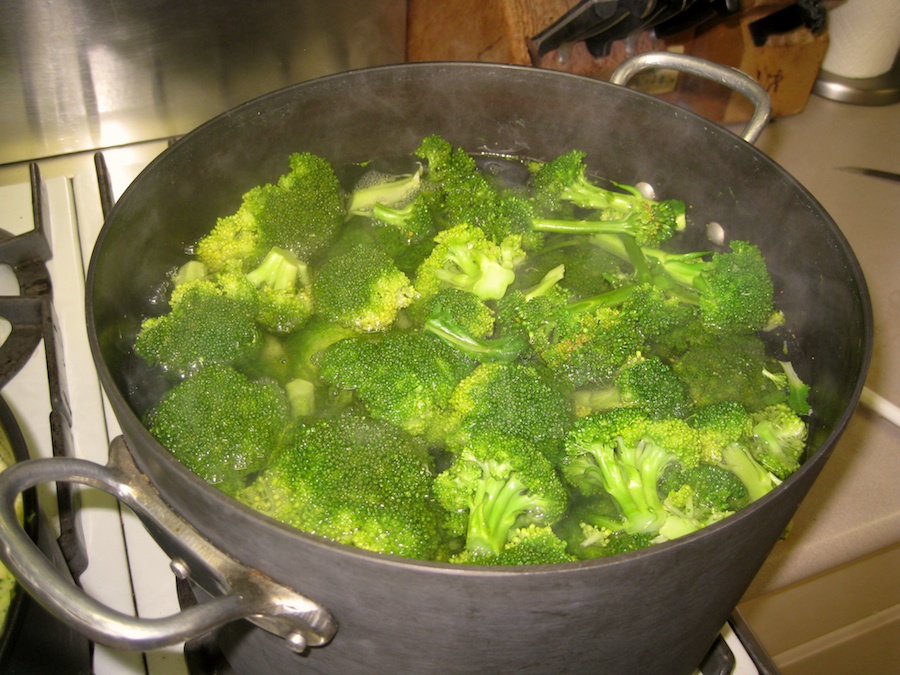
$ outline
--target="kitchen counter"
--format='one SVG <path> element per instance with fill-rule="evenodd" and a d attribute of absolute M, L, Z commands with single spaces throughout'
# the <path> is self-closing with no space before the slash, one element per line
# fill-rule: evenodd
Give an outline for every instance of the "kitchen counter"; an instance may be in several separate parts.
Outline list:
<path fill-rule="evenodd" d="M 853 672 L 898 672 L 900 664 L 900 576 L 896 575 L 900 562 L 900 429 L 861 403 L 816 482 L 797 511 L 787 538 L 777 543 L 738 608 L 784 675 L 826 675 Z M 756 145 L 780 164 L 817 198 L 838 224 L 859 259 L 869 288 L 874 314 L 874 347 L 866 387 L 895 405 L 900 403 L 900 258 L 900 183 L 844 171 L 841 167 L 860 166 L 900 173 L 900 104 L 884 107 L 853 106 L 813 96 L 802 114 L 772 121 Z"/>
<path fill-rule="evenodd" d="M 900 222 L 900 183 L 847 172 L 840 167 L 857 166 L 900 172 L 900 105 L 881 107 L 852 106 L 813 96 L 802 114 L 774 120 L 758 139 L 757 147 L 778 162 L 816 197 L 840 227 L 860 261 L 871 295 L 875 325 L 873 354 L 866 387 L 895 404 L 900 403 Z M 797 512 L 789 537 L 778 543 L 748 592 L 748 598 L 764 594 L 900 542 L 900 429 L 862 406 L 855 414 L 818 480 Z"/>

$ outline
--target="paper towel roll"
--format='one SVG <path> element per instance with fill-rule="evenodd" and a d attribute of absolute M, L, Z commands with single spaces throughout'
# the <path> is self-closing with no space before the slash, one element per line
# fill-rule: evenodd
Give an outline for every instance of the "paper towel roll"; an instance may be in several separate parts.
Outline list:
<path fill-rule="evenodd" d="M 848 0 L 843 4 L 829 10 L 829 45 L 821 69 L 840 76 L 857 79 L 876 77 L 890 71 L 900 47 L 900 0 Z"/>

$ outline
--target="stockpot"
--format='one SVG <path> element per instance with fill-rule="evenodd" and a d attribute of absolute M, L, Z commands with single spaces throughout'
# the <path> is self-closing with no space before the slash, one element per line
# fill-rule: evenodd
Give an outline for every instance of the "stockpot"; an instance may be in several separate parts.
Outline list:
<path fill-rule="evenodd" d="M 751 145 L 769 117 L 765 93 L 746 75 L 684 56 L 649 53 L 626 62 L 609 83 L 543 69 L 467 63 L 404 64 L 338 74 L 276 91 L 223 114 L 174 143 L 140 174 L 112 209 L 96 244 L 88 273 L 86 307 L 90 342 L 100 379 L 122 430 L 106 467 L 68 459 L 39 460 L 14 466 L 0 481 L 0 523 L 5 559 L 33 595 L 94 639 L 118 647 L 148 649 L 212 630 L 235 671 L 247 673 L 326 672 L 489 672 L 690 673 L 697 667 L 823 467 L 857 403 L 871 354 L 873 320 L 864 278 L 854 254 L 833 220 L 797 181 Z M 156 311 L 149 298 L 165 274 L 186 260 L 186 250 L 221 216 L 235 211 L 245 190 L 281 175 L 290 152 L 310 150 L 340 166 L 373 158 L 409 156 L 423 136 L 436 133 L 469 151 L 547 160 L 574 147 L 586 151 L 591 172 L 624 183 L 649 182 L 660 196 L 683 199 L 704 247 L 705 223 L 719 223 L 728 238 L 756 242 L 767 259 L 790 331 L 777 335 L 811 389 L 812 416 L 808 455 L 802 467 L 771 493 L 736 514 L 697 533 L 638 552 L 585 562 L 516 568 L 481 568 L 401 559 L 334 544 L 281 525 L 236 502 L 188 471 L 151 436 L 140 420 L 164 386 L 131 352 L 141 319 Z M 136 510 L 173 560 L 174 573 L 190 580 L 203 602 L 170 618 L 143 620 L 117 614 L 54 578 L 8 520 L 8 503 L 16 492 L 43 481 L 75 481 L 105 489 Z M 671 104 L 623 86 L 639 70 L 661 66 L 702 73 L 747 94 L 757 111 L 742 136 Z"/>

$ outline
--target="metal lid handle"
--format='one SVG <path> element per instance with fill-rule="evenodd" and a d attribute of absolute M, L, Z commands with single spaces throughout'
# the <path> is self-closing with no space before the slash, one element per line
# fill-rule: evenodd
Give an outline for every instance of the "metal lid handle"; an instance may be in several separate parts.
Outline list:
<path fill-rule="evenodd" d="M 626 60 L 615 70 L 610 79 L 611 83 L 624 86 L 638 73 L 645 70 L 659 68 L 670 69 L 706 78 L 729 88 L 745 96 L 754 105 L 754 112 L 740 136 L 749 143 L 755 143 L 771 116 L 772 109 L 770 100 L 764 88 L 754 79 L 739 69 L 715 63 L 693 56 L 663 51 L 655 51 L 638 54 Z"/>

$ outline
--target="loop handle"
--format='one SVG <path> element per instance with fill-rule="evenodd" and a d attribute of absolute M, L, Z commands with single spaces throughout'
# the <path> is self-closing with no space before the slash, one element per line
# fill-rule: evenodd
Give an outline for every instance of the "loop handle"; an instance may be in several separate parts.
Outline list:
<path fill-rule="evenodd" d="M 215 548 L 181 517 L 173 512 L 134 464 L 124 440 L 120 437 L 111 442 L 109 463 L 105 467 L 85 460 L 70 458 L 35 459 L 15 464 L 0 474 L 0 557 L 27 592 L 49 611 L 94 641 L 114 648 L 144 650 L 165 647 L 199 636 L 228 622 L 244 618 L 269 631 L 284 637 L 289 648 L 295 651 L 328 644 L 338 628 L 328 610 L 313 601 L 247 567 Z M 147 619 L 124 614 L 92 598 L 58 571 L 31 540 L 19 524 L 15 509 L 16 496 L 31 487 L 47 482 L 76 482 L 108 492 L 152 524 L 154 529 L 176 539 L 191 558 L 203 566 L 202 575 L 218 588 L 206 590 L 220 593 L 209 600 L 167 617 Z M 184 578 L 193 577 L 192 562 L 175 558 L 171 566 L 175 573 Z"/>
<path fill-rule="evenodd" d="M 624 86 L 637 74 L 645 70 L 660 68 L 669 69 L 705 78 L 727 87 L 746 97 L 754 105 L 754 112 L 740 136 L 749 143 L 754 144 L 771 117 L 772 109 L 771 102 L 765 90 L 757 81 L 739 69 L 715 63 L 693 56 L 663 51 L 640 53 L 622 62 L 609 79 L 611 83 Z"/>

